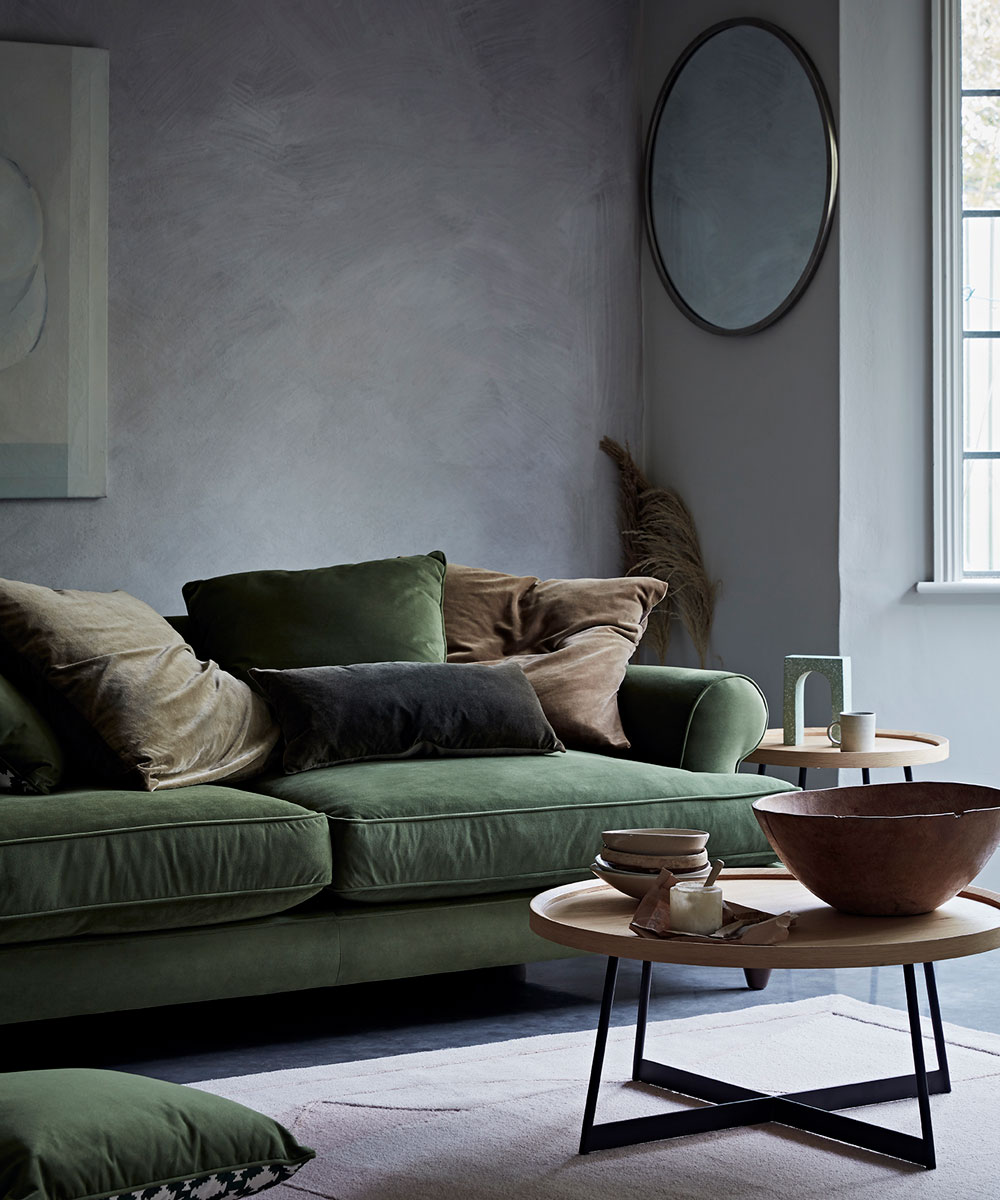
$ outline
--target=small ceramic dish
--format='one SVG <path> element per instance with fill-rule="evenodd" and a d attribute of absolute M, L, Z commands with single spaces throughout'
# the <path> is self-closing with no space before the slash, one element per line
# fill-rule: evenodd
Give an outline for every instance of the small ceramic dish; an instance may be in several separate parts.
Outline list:
<path fill-rule="evenodd" d="M 599 850 L 599 856 L 612 866 L 617 868 L 659 871 L 663 868 L 687 870 L 696 869 L 705 866 L 708 862 L 707 850 L 702 850 L 694 854 L 672 855 L 652 855 L 629 853 L 605 846 Z"/>
<path fill-rule="evenodd" d="M 658 872 L 646 872 L 628 871 L 611 868 L 599 859 L 592 864 L 591 869 L 598 878 L 626 895 L 638 900 L 643 898 L 658 876 Z M 706 878 L 711 870 L 710 865 L 698 870 L 681 873 L 677 872 L 678 877 L 687 880 Z"/>
<path fill-rule="evenodd" d="M 629 867 L 624 867 L 607 859 L 600 851 L 595 857 L 595 864 L 603 870 L 631 875 L 643 875 L 656 877 L 663 868 L 659 866 L 651 868 Z M 687 878 L 700 877 L 708 874 L 711 868 L 711 864 L 707 863 L 696 867 L 680 868 L 669 868 L 673 874 L 680 878 Z"/>
<path fill-rule="evenodd" d="M 639 828 L 604 831 L 601 836 L 608 849 L 643 855 L 673 856 L 692 854 L 704 850 L 709 838 L 709 833 L 701 830 L 670 828 Z"/>

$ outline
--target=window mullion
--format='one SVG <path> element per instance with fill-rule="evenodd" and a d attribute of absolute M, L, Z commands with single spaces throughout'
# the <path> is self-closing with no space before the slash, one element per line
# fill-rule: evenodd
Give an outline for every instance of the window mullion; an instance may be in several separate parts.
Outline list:
<path fill-rule="evenodd" d="M 934 371 L 934 420 L 935 580 L 942 581 L 960 580 L 963 573 L 963 478 L 962 453 L 964 446 L 962 419 L 962 224 L 960 58 L 959 13 L 960 0 L 935 0 L 933 9 L 934 86 L 932 100 L 933 138 L 933 257 L 935 288 Z"/>

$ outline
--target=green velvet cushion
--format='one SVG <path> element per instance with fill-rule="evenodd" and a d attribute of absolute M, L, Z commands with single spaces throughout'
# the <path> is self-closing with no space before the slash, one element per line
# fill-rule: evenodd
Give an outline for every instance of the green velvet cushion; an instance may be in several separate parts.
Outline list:
<path fill-rule="evenodd" d="M 17 789 L 35 793 L 49 792 L 59 783 L 63 772 L 63 754 L 55 735 L 48 723 L 31 703 L 6 679 L 0 676 L 0 771 L 10 775 Z"/>
<path fill-rule="evenodd" d="M 203 1196 L 218 1200 L 248 1195 L 285 1181 L 316 1155 L 272 1119 L 232 1101 L 190 1087 L 126 1073 L 89 1069 L 57 1069 L 8 1073 L 0 1076 L 0 1195 L 11 1200 L 94 1200 L 106 1198 L 170 1200 Z"/>
<path fill-rule="evenodd" d="M 265 570 L 230 575 L 186 583 L 182 591 L 192 623 L 191 635 L 201 654 L 212 658 L 228 670 L 246 679 L 251 667 L 279 669 L 389 661 L 444 662 L 446 652 L 442 610 L 445 563 L 444 554 L 435 553 L 299 571 Z"/>
<path fill-rule="evenodd" d="M 247 786 L 327 814 L 331 827 L 334 893 L 346 899 L 377 902 L 481 894 L 531 887 L 542 888 L 582 877 L 601 841 L 602 829 L 663 826 L 708 829 L 710 852 L 732 865 L 772 864 L 775 857 L 750 808 L 756 797 L 793 788 L 779 780 L 750 774 L 698 773 L 571 750 L 564 754 L 532 757 L 437 759 L 361 763 L 254 781 Z"/>
<path fill-rule="evenodd" d="M 5 797 L 0 806 L 0 942 L 21 942 L 83 934 L 127 932 L 218 923 L 276 913 L 308 899 L 331 881 L 331 855 L 325 818 L 282 801 L 214 785 L 201 785 L 142 796 L 123 791 L 84 791 L 53 794 L 41 802 L 36 797 Z"/>
<path fill-rule="evenodd" d="M 515 662 L 494 667 L 443 663 L 390 662 L 281 671 L 252 669 L 251 676 L 273 707 L 284 739 L 283 767 L 290 774 L 327 766 L 374 759 L 395 759 L 423 755 L 466 755 L 541 754 L 565 749 L 545 717 L 540 702 L 522 670 Z"/>

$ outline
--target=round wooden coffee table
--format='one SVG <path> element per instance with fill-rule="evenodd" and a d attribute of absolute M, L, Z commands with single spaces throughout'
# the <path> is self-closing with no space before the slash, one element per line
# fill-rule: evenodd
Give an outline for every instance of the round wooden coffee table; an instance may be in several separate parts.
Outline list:
<path fill-rule="evenodd" d="M 765 765 L 798 767 L 798 787 L 805 788 L 807 769 L 817 767 L 834 769 L 861 768 L 864 784 L 870 783 L 870 768 L 903 767 L 906 781 L 912 781 L 912 766 L 943 761 L 949 757 L 949 740 L 939 735 L 907 731 L 877 730 L 874 751 L 846 752 L 831 743 L 824 728 L 810 727 L 804 731 L 804 743 L 785 745 L 783 729 L 768 729 L 757 748 L 745 758 L 744 762 L 760 764 L 758 773 L 764 774 Z"/>
<path fill-rule="evenodd" d="M 559 944 L 608 956 L 608 963 L 580 1144 L 580 1153 L 744 1125 L 775 1122 L 933 1168 L 935 1161 L 929 1094 L 951 1091 L 933 962 L 980 953 L 1000 946 L 1000 895 L 972 886 L 934 912 L 917 916 L 877 918 L 842 914 L 821 902 L 784 870 L 727 871 L 721 878 L 727 900 L 777 914 L 790 910 L 799 915 L 787 941 L 773 946 L 745 946 L 738 943 L 707 944 L 683 939 L 644 939 L 629 929 L 637 903 L 601 882 L 573 883 L 544 892 L 531 901 L 530 924 L 535 933 Z M 776 1096 L 679 1070 L 643 1057 L 652 962 L 760 969 L 903 966 L 913 1059 L 913 1074 Z M 642 961 L 632 1079 L 714 1103 L 691 1110 L 598 1124 L 594 1121 L 620 958 Z M 843 1116 L 836 1109 L 917 1097 L 922 1131 L 919 1137 Z M 923 970 L 937 1058 L 936 1070 L 925 1067 L 914 967 L 919 962 Z"/>

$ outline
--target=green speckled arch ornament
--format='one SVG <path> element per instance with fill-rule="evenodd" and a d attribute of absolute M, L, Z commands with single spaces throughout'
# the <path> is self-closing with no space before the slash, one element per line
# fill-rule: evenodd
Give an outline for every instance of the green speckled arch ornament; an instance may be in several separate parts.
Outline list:
<path fill-rule="evenodd" d="M 784 745 L 801 745 L 804 741 L 804 689 L 806 677 L 811 673 L 821 674 L 829 681 L 831 692 L 831 721 L 837 721 L 841 712 L 851 710 L 851 658 L 844 656 L 824 656 L 790 655 L 784 658 L 783 717 Z"/>

